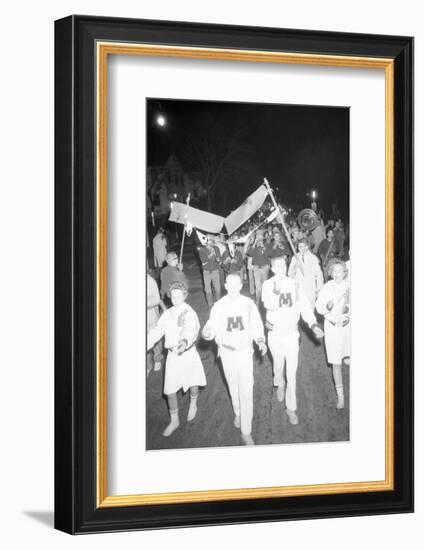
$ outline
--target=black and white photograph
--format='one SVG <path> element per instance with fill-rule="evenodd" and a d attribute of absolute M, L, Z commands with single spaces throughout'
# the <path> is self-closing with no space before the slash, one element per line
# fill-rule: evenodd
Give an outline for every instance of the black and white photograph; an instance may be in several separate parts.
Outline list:
<path fill-rule="evenodd" d="M 147 253 L 146 314 L 147 318 L 146 405 L 146 450 L 341 442 L 350 440 L 350 410 L 358 405 L 349 395 L 351 314 L 350 301 L 349 144 L 349 107 L 226 102 L 156 98 L 146 99 L 146 205 Z"/>

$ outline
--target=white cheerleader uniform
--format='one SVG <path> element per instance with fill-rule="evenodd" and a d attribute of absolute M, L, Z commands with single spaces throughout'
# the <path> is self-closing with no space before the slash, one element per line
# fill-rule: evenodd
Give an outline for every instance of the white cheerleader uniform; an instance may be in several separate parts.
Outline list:
<path fill-rule="evenodd" d="M 235 415 L 240 417 L 241 432 L 246 435 L 250 434 L 252 430 L 253 408 L 253 388 L 254 384 L 253 367 L 253 341 L 260 342 L 265 342 L 263 324 L 257 307 L 252 300 L 242 295 L 231 297 L 226 295 L 215 303 L 211 310 L 210 318 L 205 326 L 204 330 L 209 332 L 208 339 L 215 339 L 217 344 L 229 390 Z"/>
<path fill-rule="evenodd" d="M 165 346 L 168 350 L 165 369 L 164 394 L 169 395 L 175 393 L 182 388 L 184 392 L 192 386 L 206 386 L 206 378 L 200 357 L 195 346 L 200 327 L 196 312 L 187 304 L 185 303 L 180 306 L 174 306 L 164 312 L 153 329 L 148 333 L 147 342 L 147 348 L 150 348 L 165 335 Z M 178 343 L 184 339 L 187 343 L 186 351 L 181 354 L 177 353 Z"/>
<path fill-rule="evenodd" d="M 328 281 L 322 288 L 318 296 L 316 304 L 316 308 L 319 313 L 323 315 L 325 319 L 324 323 L 325 343 L 327 358 L 328 362 L 332 364 L 341 364 L 344 358 L 350 357 L 350 292 L 348 279 L 345 279 L 338 284 L 333 280 Z M 330 311 L 326 306 L 330 301 L 334 304 Z"/>

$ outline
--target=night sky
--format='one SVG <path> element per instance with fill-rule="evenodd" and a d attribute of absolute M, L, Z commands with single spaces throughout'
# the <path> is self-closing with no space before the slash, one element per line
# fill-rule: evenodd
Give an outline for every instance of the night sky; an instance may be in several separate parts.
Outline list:
<path fill-rule="evenodd" d="M 234 193 L 230 194 L 226 208 L 235 208 L 262 183 L 263 178 L 267 177 L 273 187 L 278 188 L 279 200 L 296 208 L 310 207 L 310 201 L 306 194 L 313 189 L 318 192 L 318 207 L 323 208 L 327 218 L 330 213 L 330 202 L 337 202 L 345 221 L 348 221 L 349 203 L 349 108 L 293 105 L 173 100 L 157 98 L 147 100 L 147 156 L 149 165 L 159 165 L 164 163 L 171 153 L 176 153 L 185 170 L 191 170 L 189 153 L 181 148 L 189 136 L 194 140 L 201 127 L 206 133 L 211 124 L 222 125 L 223 140 L 230 130 L 239 129 L 242 135 L 246 173 L 233 181 Z M 160 112 L 166 117 L 167 125 L 161 129 L 154 120 Z"/>

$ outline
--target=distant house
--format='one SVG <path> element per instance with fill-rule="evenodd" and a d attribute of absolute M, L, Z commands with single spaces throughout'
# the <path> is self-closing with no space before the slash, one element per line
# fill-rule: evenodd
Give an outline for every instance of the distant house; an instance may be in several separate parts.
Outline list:
<path fill-rule="evenodd" d="M 147 171 L 147 206 L 149 215 L 153 211 L 155 216 L 162 216 L 169 213 L 172 201 L 185 202 L 189 192 L 191 196 L 190 204 L 194 206 L 200 206 L 203 197 L 205 196 L 206 192 L 202 184 L 198 173 L 185 171 L 176 155 L 172 153 L 163 166 L 148 166 Z"/>

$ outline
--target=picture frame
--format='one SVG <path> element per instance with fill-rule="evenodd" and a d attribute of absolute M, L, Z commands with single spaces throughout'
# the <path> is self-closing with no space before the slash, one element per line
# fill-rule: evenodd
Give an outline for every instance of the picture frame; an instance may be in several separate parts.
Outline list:
<path fill-rule="evenodd" d="M 55 528 L 73 534 L 208 525 L 409 512 L 413 511 L 413 39 L 409 37 L 356 34 L 159 21 L 135 20 L 74 15 L 55 22 Z M 110 496 L 107 491 L 107 181 L 108 166 L 107 133 L 108 104 L 107 97 L 108 57 L 116 54 L 188 58 L 206 62 L 212 59 L 304 65 L 322 67 L 379 68 L 385 73 L 385 270 L 385 366 L 386 425 L 385 432 L 385 479 L 381 481 L 257 488 L 140 495 Z"/>

